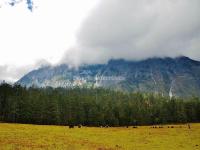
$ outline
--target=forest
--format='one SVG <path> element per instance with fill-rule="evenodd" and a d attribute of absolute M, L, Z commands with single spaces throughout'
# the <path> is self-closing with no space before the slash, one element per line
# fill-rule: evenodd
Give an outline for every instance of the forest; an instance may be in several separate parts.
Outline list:
<path fill-rule="evenodd" d="M 54 125 L 73 125 L 96 126 L 96 127 L 103 126 L 114 126 L 112 127 L 123 126 L 148 125 L 177 123 L 200 122 L 200 99 L 197 97 L 193 97 L 185 99 L 164 97 L 158 94 L 144 93 L 136 93 L 115 91 L 107 89 L 96 88 L 92 89 L 84 88 L 72 88 L 74 89 L 58 88 L 54 89 L 49 87 L 45 88 L 33 88 L 35 87 L 26 88 L 19 85 L 10 85 L 6 83 L 0 84 L 0 122 L 20 123 L 31 124 Z"/>

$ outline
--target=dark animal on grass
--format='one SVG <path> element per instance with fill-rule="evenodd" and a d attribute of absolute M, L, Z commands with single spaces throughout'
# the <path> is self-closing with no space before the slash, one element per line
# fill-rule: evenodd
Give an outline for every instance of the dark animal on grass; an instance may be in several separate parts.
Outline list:
<path fill-rule="evenodd" d="M 115 146 L 120 149 L 121 149 L 121 146 L 117 145 Z"/>
<path fill-rule="evenodd" d="M 188 125 L 188 129 L 191 129 L 191 127 L 189 123 Z"/>
<path fill-rule="evenodd" d="M 106 125 L 105 128 L 108 128 L 110 126 Z"/>
<path fill-rule="evenodd" d="M 74 125 L 69 125 L 70 130 L 72 128 L 74 128 Z"/>

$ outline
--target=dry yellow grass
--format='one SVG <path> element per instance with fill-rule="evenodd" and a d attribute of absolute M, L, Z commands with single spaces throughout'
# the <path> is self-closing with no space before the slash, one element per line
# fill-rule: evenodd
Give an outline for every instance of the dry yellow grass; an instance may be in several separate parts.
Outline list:
<path fill-rule="evenodd" d="M 43 149 L 50 150 L 111 150 L 174 150 L 195 150 L 200 149 L 200 124 L 191 124 L 191 130 L 185 125 L 176 125 L 175 128 L 169 128 L 166 126 L 160 129 L 154 129 L 147 126 L 141 127 L 134 129 L 130 127 L 128 128 L 88 128 L 86 127 L 70 129 L 64 126 L 48 126 L 13 124 L 0 123 L 0 150 L 39 150 Z"/>

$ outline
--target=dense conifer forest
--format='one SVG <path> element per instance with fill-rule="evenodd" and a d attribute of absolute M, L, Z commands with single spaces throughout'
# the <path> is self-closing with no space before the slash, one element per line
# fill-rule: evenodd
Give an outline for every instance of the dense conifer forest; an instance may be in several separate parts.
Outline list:
<path fill-rule="evenodd" d="M 25 88 L 18 85 L 11 85 L 4 83 L 0 85 L 0 121 L 3 122 L 24 123 L 35 124 L 60 125 L 74 125 L 97 126 L 118 126 L 141 125 L 163 124 L 174 123 L 200 122 L 200 99 L 195 97 L 189 99 L 185 99 L 164 97 L 160 95 L 140 93 L 127 93 L 105 89 L 85 89 L 75 88 L 71 89 L 57 88 L 56 89 L 50 88 Z"/>

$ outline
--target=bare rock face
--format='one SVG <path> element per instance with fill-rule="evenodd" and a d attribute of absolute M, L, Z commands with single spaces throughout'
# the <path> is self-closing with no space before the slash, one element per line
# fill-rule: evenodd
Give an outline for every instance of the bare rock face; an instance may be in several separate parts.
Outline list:
<path fill-rule="evenodd" d="M 148 59 L 141 61 L 128 61 L 121 59 L 115 60 L 111 60 L 106 64 L 87 65 L 81 66 L 77 69 L 68 67 L 67 65 L 62 65 L 54 67 L 49 66 L 40 68 L 29 73 L 20 79 L 17 83 L 28 87 L 33 86 L 41 87 L 45 87 L 49 86 L 54 88 L 59 87 L 72 88 L 77 86 L 80 87 L 94 88 L 97 87 L 110 88 L 115 90 L 119 90 L 135 92 L 147 92 L 161 94 L 165 96 L 187 97 L 196 96 L 200 96 L 200 62 L 191 59 L 186 57 L 179 57 L 175 58 L 154 58 Z"/>

